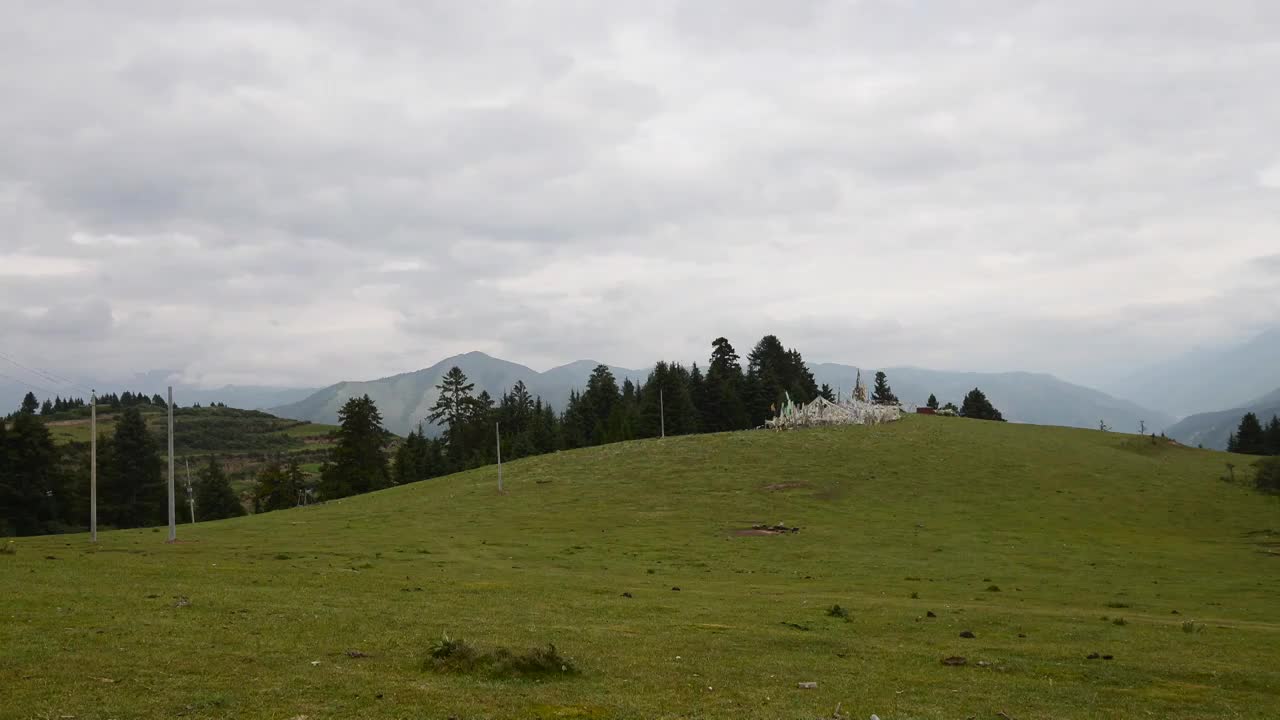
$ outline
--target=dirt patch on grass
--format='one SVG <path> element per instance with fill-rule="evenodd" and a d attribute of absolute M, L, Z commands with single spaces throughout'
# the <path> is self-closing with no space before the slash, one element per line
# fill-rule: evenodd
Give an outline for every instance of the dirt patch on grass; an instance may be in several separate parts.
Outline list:
<path fill-rule="evenodd" d="M 749 528 L 745 528 L 734 530 L 733 534 L 737 536 L 767 536 L 793 534 L 799 532 L 800 527 L 789 527 L 781 524 L 773 525 L 756 524 Z"/>

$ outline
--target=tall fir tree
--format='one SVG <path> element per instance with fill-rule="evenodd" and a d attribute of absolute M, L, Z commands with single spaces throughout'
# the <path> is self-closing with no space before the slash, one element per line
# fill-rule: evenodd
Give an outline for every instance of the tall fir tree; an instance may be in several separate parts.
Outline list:
<path fill-rule="evenodd" d="M 871 399 L 872 403 L 878 405 L 893 405 L 898 404 L 898 398 L 892 391 L 888 383 L 886 374 L 882 371 L 876 371 L 874 378 L 874 384 Z"/>
<path fill-rule="evenodd" d="M 667 436 L 698 433 L 698 412 L 692 397 L 690 383 L 690 372 L 677 363 L 658 362 L 650 374 L 641 394 L 638 433 L 638 437 L 657 437 L 664 431 Z"/>
<path fill-rule="evenodd" d="M 1268 424 L 1265 433 L 1266 453 L 1269 455 L 1280 455 L 1280 416 L 1274 415 Z"/>
<path fill-rule="evenodd" d="M 935 395 L 931 393 L 928 398 L 926 405 L 926 407 L 936 410 L 939 409 L 939 403 Z"/>
<path fill-rule="evenodd" d="M 22 401 L 20 407 L 19 412 L 25 414 L 34 414 L 40 409 L 40 404 L 33 392 L 27 392 Z"/>
<path fill-rule="evenodd" d="M 100 518 L 104 524 L 122 528 L 154 526 L 167 523 L 167 485 L 162 474 L 163 465 L 157 440 L 150 432 L 143 417 L 137 408 L 131 407 L 123 410 L 119 416 L 112 436 L 109 442 L 99 444 L 103 460 L 100 475 Z"/>
<path fill-rule="evenodd" d="M 214 455 L 209 455 L 206 464 L 198 471 L 194 494 L 197 517 L 202 521 L 222 519 L 246 515 L 245 510 L 239 498 L 231 487 L 228 477 Z"/>
<path fill-rule="evenodd" d="M 474 387 L 460 367 L 453 365 L 436 387 L 439 391 L 439 395 L 428 416 L 429 422 L 444 427 L 443 439 L 449 448 L 450 458 L 462 458 L 466 452 L 462 435 L 462 427 L 473 410 L 474 399 L 472 395 Z"/>
<path fill-rule="evenodd" d="M 1004 421 L 1002 414 L 994 406 L 980 389 L 975 388 L 964 397 L 959 414 L 967 418 L 998 421 Z"/>
<path fill-rule="evenodd" d="M 387 434 L 382 425 L 381 415 L 372 399 L 367 394 L 349 399 L 338 413 L 340 426 L 336 434 L 336 444 L 330 452 L 330 458 L 321 479 L 320 492 L 325 499 L 333 499 L 389 487 L 390 477 L 387 459 L 383 451 Z"/>
<path fill-rule="evenodd" d="M 1236 453 L 1258 455 L 1266 454 L 1268 449 L 1267 436 L 1256 414 L 1252 412 L 1248 412 L 1243 416 L 1235 433 L 1228 441 L 1228 451 Z"/>
<path fill-rule="evenodd" d="M 707 370 L 703 404 L 700 408 L 705 432 L 716 432 L 744 429 L 751 426 L 751 419 L 748 408 L 747 386 L 738 354 L 730 342 L 725 337 L 718 337 L 712 343 L 713 348 Z"/>
<path fill-rule="evenodd" d="M 36 534 L 50 530 L 59 519 L 60 503 L 65 503 L 64 485 L 52 436 L 42 420 L 33 413 L 20 412 L 7 430 L 0 431 L 0 535 L 8 533 L 23 535 Z M 6 424 L 0 419 L 0 427 Z"/>

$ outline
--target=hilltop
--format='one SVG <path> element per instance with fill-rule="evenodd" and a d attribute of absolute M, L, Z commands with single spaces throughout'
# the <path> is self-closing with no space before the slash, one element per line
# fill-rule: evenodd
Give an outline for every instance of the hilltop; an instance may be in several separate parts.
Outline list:
<path fill-rule="evenodd" d="M 1265 718 L 1280 704 L 1280 619 L 1276 613 L 1280 504 L 1221 478 L 1226 455 L 1125 434 L 944 418 L 910 417 L 896 424 L 779 433 L 759 431 L 635 441 L 535 457 L 505 465 L 506 495 L 497 495 L 493 466 L 313 507 L 180 528 L 178 546 L 149 530 L 106 532 L 95 550 L 80 535 L 19 539 L 13 555 L 0 555 L 0 593 L 10 599 L 0 631 L 0 683 L 8 695 L 0 716 L 241 717 L 830 717 L 838 702 L 852 718 L 1054 717 Z M 444 632 L 484 647 L 554 645 L 580 668 L 582 675 L 538 682 L 430 672 L 423 663 Z M 800 530 L 779 535 L 744 533 L 751 525 L 780 523 Z M 848 621 L 826 613 L 836 603 L 848 611 Z M 962 667 L 941 664 L 950 655 L 967 658 Z"/>

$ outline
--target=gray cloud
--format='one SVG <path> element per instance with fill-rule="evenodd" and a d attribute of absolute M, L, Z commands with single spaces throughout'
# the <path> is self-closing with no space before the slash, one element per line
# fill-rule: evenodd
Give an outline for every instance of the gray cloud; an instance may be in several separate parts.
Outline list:
<path fill-rule="evenodd" d="M 1280 313 L 1273 253 L 1280 230 L 1280 100 L 1270 88 L 1280 71 L 1280 8 L 1253 2 L 1024 3 L 1011 0 L 807 2 L 512 3 L 468 3 L 227 3 L 23 4 L 0 29 L 0 270 L 0 349 L 47 358 L 56 372 L 117 375 L 166 366 L 199 383 L 323 383 L 416 369 L 454 352 L 481 349 L 541 368 L 585 356 L 636 367 L 661 357 L 704 359 L 710 338 L 726 333 L 744 349 L 770 331 L 816 360 L 1047 371 L 1087 380 L 1187 347 L 1253 333 Z"/>

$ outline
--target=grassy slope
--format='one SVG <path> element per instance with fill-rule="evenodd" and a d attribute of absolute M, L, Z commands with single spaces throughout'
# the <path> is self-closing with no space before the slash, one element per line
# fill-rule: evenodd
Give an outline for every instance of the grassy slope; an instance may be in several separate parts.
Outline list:
<path fill-rule="evenodd" d="M 898 425 L 775 434 L 760 432 L 643 441 L 529 459 L 506 466 L 507 496 L 494 494 L 494 467 L 316 507 L 181 528 L 182 545 L 166 546 L 154 531 L 108 532 L 94 552 L 81 536 L 23 539 L 15 556 L 1 555 L 0 717 L 299 717 L 827 717 L 840 701 L 853 718 L 992 718 L 1001 710 L 1016 718 L 1264 718 L 1280 706 L 1280 558 L 1263 554 L 1250 531 L 1280 527 L 1280 503 L 1219 481 L 1225 456 L 1091 431 L 912 417 Z M 537 683 L 429 674 L 419 669 L 426 649 L 443 631 L 475 642 L 525 647 L 552 641 L 586 671 L 579 679 Z M 799 524 L 801 533 L 776 537 L 736 537 L 730 531 L 759 521 Z M 832 602 L 852 610 L 848 624 L 823 615 Z M 956 653 L 970 658 L 967 667 L 944 667 L 939 659 Z M 763 486 L 789 480 L 810 486 L 770 492 Z M 1205 623 L 1204 632 L 1183 633 L 1188 618 Z M 1084 659 L 1092 651 L 1115 654 L 1114 661 Z M 796 690 L 797 681 L 817 681 L 818 690 Z M 359 649 L 372 657 L 348 659 L 346 649 Z M 1124 627 L 1100 618 L 1124 616 Z"/>
<path fill-rule="evenodd" d="M 253 448 L 280 449 L 330 446 L 327 437 L 337 426 L 304 422 L 273 417 L 261 412 L 211 407 L 198 409 L 182 408 L 175 417 L 175 438 L 182 439 L 187 428 L 193 432 L 187 435 L 199 434 L 201 425 L 217 422 L 230 424 L 239 423 L 246 427 L 238 434 Z M 72 420 L 54 420 L 46 422 L 56 443 L 85 442 L 90 441 L 90 420 L 86 417 Z M 165 410 L 158 408 L 140 407 L 149 428 L 163 438 L 166 431 L 167 417 Z M 99 434 L 112 434 L 118 412 L 100 408 L 97 421 Z M 235 452 L 244 450 L 209 446 L 198 442 L 189 452 L 198 454 Z M 178 448 L 174 455 L 180 457 L 185 454 Z"/>

